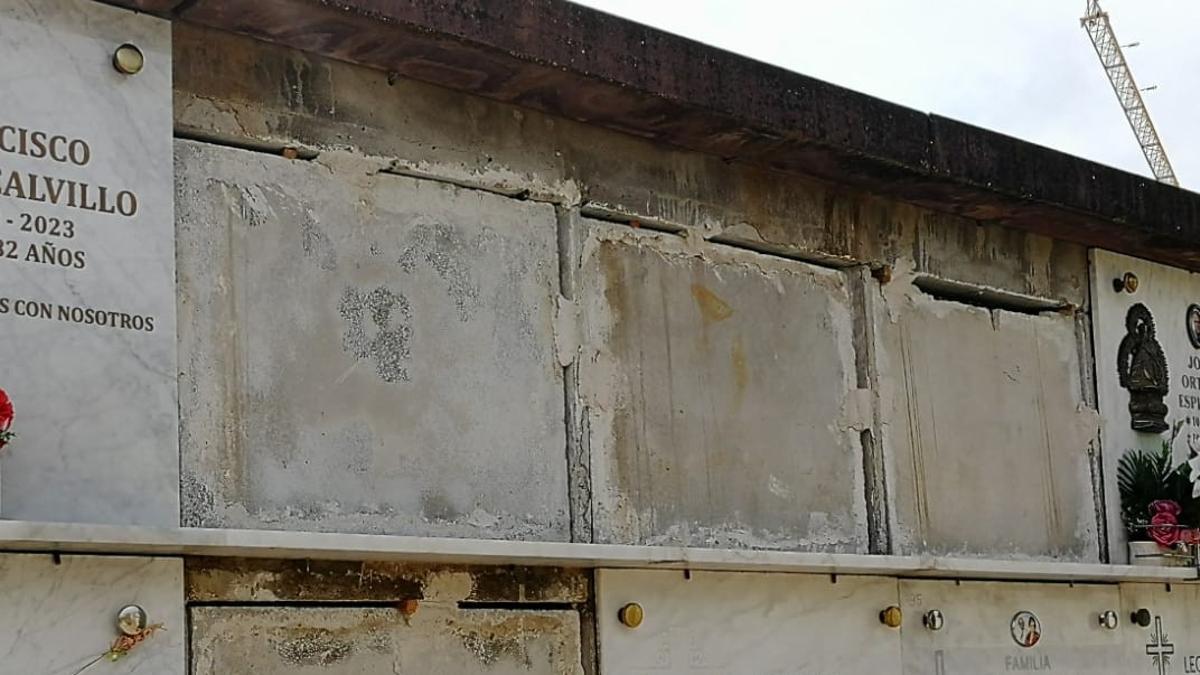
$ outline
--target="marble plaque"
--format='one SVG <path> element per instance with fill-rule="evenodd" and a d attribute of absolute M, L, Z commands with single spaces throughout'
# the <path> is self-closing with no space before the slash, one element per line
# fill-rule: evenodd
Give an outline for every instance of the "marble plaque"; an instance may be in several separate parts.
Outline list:
<path fill-rule="evenodd" d="M 0 81 L 4 82 L 4 104 L 0 109 L 0 382 L 15 405 L 14 441 L 4 449 L 0 473 L 0 517 L 18 519 L 178 526 L 178 440 L 170 24 L 161 20 L 85 0 L 11 0 L 0 4 Z M 114 67 L 114 52 L 125 43 L 140 49 L 145 65 L 137 74 L 123 74 Z"/>
<path fill-rule="evenodd" d="M 183 675 L 186 671 L 185 644 L 187 629 L 185 620 L 182 559 L 63 555 L 57 562 L 51 555 L 0 554 L 0 661 L 0 674 L 54 675 Z M 149 624 L 161 624 L 163 628 L 115 662 L 100 657 L 117 639 L 116 616 L 127 604 L 143 607 Z"/>
<path fill-rule="evenodd" d="M 1126 672 L 1131 674 L 1160 675 L 1179 673 L 1189 674 L 1200 673 L 1200 634 L 1194 629 L 1200 623 L 1200 584 L 1123 584 L 1120 589 L 1122 605 L 1123 634 L 1128 665 Z M 1133 619 L 1144 617 L 1144 626 Z"/>
<path fill-rule="evenodd" d="M 766 674 L 817 673 L 899 673 L 901 656 L 901 630 L 885 627 L 878 618 L 881 610 L 897 603 L 898 592 L 896 579 L 872 577 L 712 572 L 692 572 L 690 578 L 681 571 L 647 570 L 598 570 L 597 575 L 597 624 L 602 674 L 625 675 L 695 673 L 762 673 Z M 634 629 L 618 621 L 620 610 L 630 602 L 642 606 L 644 620 Z"/>
<path fill-rule="evenodd" d="M 984 675 L 1017 672 L 1037 672 L 1085 675 L 1124 675 L 1130 672 L 1123 649 L 1125 625 L 1110 630 L 1099 623 L 1100 614 L 1111 611 L 1120 615 L 1120 594 L 1115 586 L 985 582 L 905 580 L 900 582 L 901 605 L 904 613 L 903 643 L 904 675 Z M 924 618 L 931 611 L 940 612 L 941 629 L 931 630 Z"/>
<path fill-rule="evenodd" d="M 1189 314 L 1196 315 L 1196 327 L 1200 329 L 1200 307 L 1190 312 L 1191 305 L 1200 305 L 1200 276 L 1183 270 L 1101 250 L 1094 251 L 1092 269 L 1093 335 L 1099 410 L 1102 418 L 1102 446 L 1106 509 L 1112 562 L 1127 562 L 1127 549 L 1120 513 L 1117 468 L 1120 457 L 1131 450 L 1159 451 L 1174 433 L 1173 451 L 1176 464 L 1187 460 L 1190 446 L 1200 450 L 1200 349 L 1192 340 L 1196 332 L 1189 329 Z M 1128 362 L 1139 362 L 1138 370 L 1157 370 L 1158 353 L 1165 368 L 1165 393 L 1155 393 L 1135 383 L 1136 393 L 1122 384 L 1118 366 L 1123 341 L 1129 347 Z M 1154 325 L 1154 340 L 1127 340 L 1131 323 L 1148 314 Z M 1135 417 L 1150 423 L 1156 405 L 1160 405 L 1166 431 L 1134 430 Z M 1124 280 L 1128 274 L 1133 276 L 1133 291 L 1114 288 L 1114 280 Z M 1131 403 L 1143 413 L 1134 414 Z"/>

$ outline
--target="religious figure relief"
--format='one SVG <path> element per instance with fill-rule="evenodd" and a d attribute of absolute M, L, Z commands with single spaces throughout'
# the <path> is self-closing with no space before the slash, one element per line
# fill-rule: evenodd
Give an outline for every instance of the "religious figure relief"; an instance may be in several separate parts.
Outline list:
<path fill-rule="evenodd" d="M 1129 308 L 1125 321 L 1127 332 L 1119 345 L 1118 356 L 1118 372 L 1120 385 L 1130 392 L 1129 410 L 1131 414 L 1131 426 L 1136 431 L 1159 433 L 1167 430 L 1169 426 L 1165 419 L 1168 409 L 1164 401 L 1169 389 L 1168 368 L 1163 351 L 1156 339 L 1154 322 L 1150 311 L 1144 304 L 1138 303 Z"/>

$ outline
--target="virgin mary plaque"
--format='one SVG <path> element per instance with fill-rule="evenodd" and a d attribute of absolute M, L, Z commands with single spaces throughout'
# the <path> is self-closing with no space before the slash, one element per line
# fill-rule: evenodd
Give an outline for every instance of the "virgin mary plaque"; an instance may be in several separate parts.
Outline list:
<path fill-rule="evenodd" d="M 1153 318 L 1149 309 L 1141 302 L 1130 307 L 1126 315 L 1126 334 L 1120 343 L 1118 351 L 1118 373 L 1120 385 L 1129 392 L 1130 398 L 1128 406 L 1131 417 L 1131 426 L 1135 431 L 1160 433 L 1170 428 L 1165 418 L 1169 409 L 1163 401 L 1169 390 L 1168 367 L 1164 353 L 1156 338 Z"/>

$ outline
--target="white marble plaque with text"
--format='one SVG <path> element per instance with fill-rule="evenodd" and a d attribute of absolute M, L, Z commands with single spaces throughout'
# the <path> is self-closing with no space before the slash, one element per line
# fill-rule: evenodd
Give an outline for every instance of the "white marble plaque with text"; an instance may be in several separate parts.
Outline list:
<path fill-rule="evenodd" d="M 178 437 L 170 22 L 84 0 L 8 0 L 0 5 L 0 81 L 4 82 L 0 115 L 0 374 L 0 385 L 14 400 L 16 437 L 0 458 L 0 514 L 3 518 L 178 526 Z M 136 74 L 121 74 L 113 65 L 114 50 L 128 42 L 144 54 L 144 68 Z"/>
<path fill-rule="evenodd" d="M 1126 541 L 1120 515 L 1120 502 L 1117 484 L 1117 468 L 1120 456 L 1136 448 L 1151 452 L 1160 450 L 1164 441 L 1171 438 L 1172 432 L 1137 431 L 1132 428 L 1131 393 L 1121 385 L 1118 373 L 1118 354 L 1122 340 L 1127 336 L 1131 308 L 1142 304 L 1153 319 L 1155 340 L 1165 358 L 1167 390 L 1161 401 L 1166 407 L 1165 423 L 1173 430 L 1179 427 L 1172 446 L 1176 463 L 1186 461 L 1191 446 L 1200 450 L 1200 349 L 1188 335 L 1188 307 L 1195 305 L 1200 316 L 1200 275 L 1177 268 L 1096 249 L 1092 255 L 1093 342 L 1095 350 L 1098 403 L 1102 419 L 1102 445 L 1106 508 L 1112 563 L 1127 561 Z M 1115 290 L 1113 282 L 1127 274 L 1133 274 L 1137 280 L 1136 291 Z"/>

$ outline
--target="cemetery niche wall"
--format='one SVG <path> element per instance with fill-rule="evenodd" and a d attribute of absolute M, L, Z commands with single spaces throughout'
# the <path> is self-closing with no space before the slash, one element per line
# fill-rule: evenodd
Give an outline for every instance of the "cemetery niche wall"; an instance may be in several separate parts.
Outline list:
<path fill-rule="evenodd" d="M 1004 193 L 1004 215 L 1025 209 L 1054 227 L 1010 222 L 981 201 L 991 159 L 976 146 L 920 136 L 948 122 L 814 85 L 786 113 L 908 141 L 922 160 L 964 162 L 918 172 L 956 202 L 939 207 L 898 191 L 897 164 L 872 175 L 878 157 L 851 147 L 859 182 L 827 176 L 817 155 L 847 140 L 815 126 L 803 154 L 785 136 L 766 140 L 792 168 L 737 157 L 758 141 L 721 121 L 726 154 L 661 137 L 702 121 L 672 107 L 695 92 L 650 91 L 655 105 L 606 128 L 595 116 L 615 100 L 564 65 L 544 77 L 526 63 L 489 99 L 496 64 L 534 57 L 597 16 L 559 1 L 511 3 L 538 18 L 565 8 L 581 23 L 542 21 L 528 52 L 480 48 L 465 31 L 511 30 L 482 2 L 391 24 L 354 13 L 369 1 L 235 0 L 13 0 L 0 7 L 0 36 L 16 56 L 0 66 L 15 95 L 0 114 L 0 380 L 17 417 L 0 401 L 0 546 L 0 672 L 324 675 L 407 671 L 595 675 L 606 673 L 1200 673 L 1196 570 L 1132 569 L 1098 563 L 1124 560 L 1125 530 L 1147 539 L 1153 565 L 1171 563 L 1158 541 L 1186 536 L 1192 451 L 1200 445 L 1200 297 L 1193 273 L 1101 251 L 1071 225 L 1079 206 Z M 685 83 L 688 73 L 650 70 L 685 53 L 702 65 L 727 57 L 612 18 L 579 55 L 649 46 L 663 61 L 636 60 L 647 81 Z M 137 603 L 161 629 L 118 660 L 107 660 L 118 610 Z M 741 61 L 739 116 L 782 100 L 763 95 L 762 65 Z M 351 62 L 363 44 L 419 62 L 413 74 Z M 1122 458 L 1161 455 L 1137 469 L 1151 487 L 1123 501 Z M 332 15 L 354 23 L 349 44 L 317 28 Z M 270 42 L 320 34 L 320 54 Z M 170 12 L 175 24 L 113 7 Z M 421 3 L 373 3 L 387 10 L 421 12 Z M 568 96 L 576 114 L 538 108 Z M 966 139 L 1003 142 L 975 129 Z"/>

